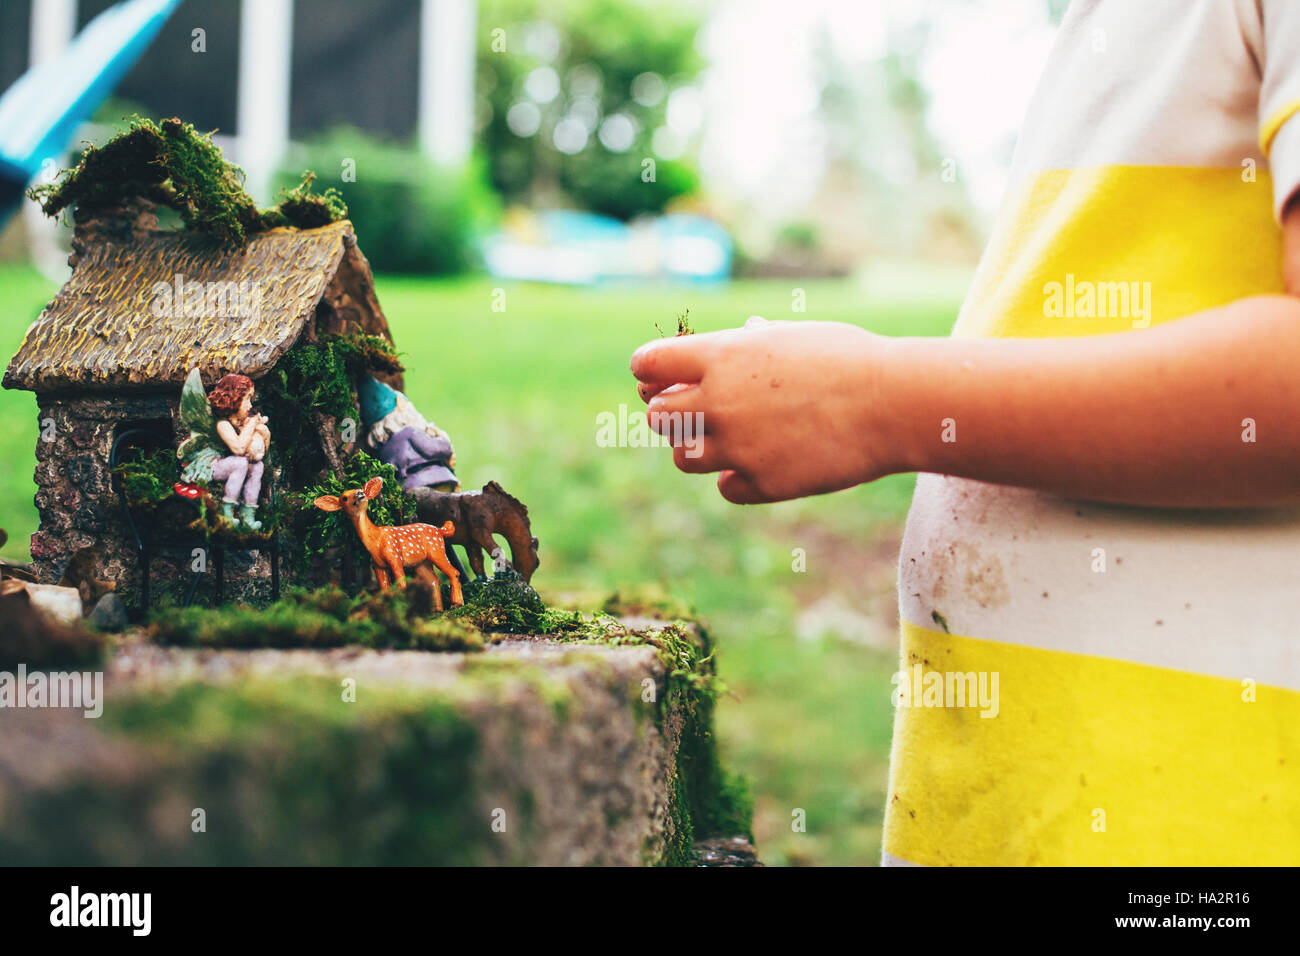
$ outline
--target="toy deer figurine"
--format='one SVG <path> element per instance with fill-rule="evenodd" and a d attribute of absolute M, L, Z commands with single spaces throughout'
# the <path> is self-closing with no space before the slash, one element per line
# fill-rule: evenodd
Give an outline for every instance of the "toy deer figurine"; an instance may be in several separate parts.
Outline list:
<path fill-rule="evenodd" d="M 452 605 L 459 606 L 464 604 L 458 573 L 447 558 L 444 538 L 454 532 L 454 524 L 447 520 L 441 528 L 427 524 L 411 524 L 396 526 L 379 526 L 370 521 L 366 513 L 369 501 L 380 494 L 383 478 L 376 477 L 369 480 L 363 488 L 348 490 L 339 495 L 324 495 L 314 500 L 315 507 L 328 512 L 343 510 L 351 522 L 361 542 L 370 555 L 381 589 L 387 590 L 392 579 L 400 589 L 406 586 L 406 567 L 414 567 L 416 574 L 432 586 L 435 608 L 443 611 L 441 588 L 433 567 L 440 569 L 450 579 Z"/>

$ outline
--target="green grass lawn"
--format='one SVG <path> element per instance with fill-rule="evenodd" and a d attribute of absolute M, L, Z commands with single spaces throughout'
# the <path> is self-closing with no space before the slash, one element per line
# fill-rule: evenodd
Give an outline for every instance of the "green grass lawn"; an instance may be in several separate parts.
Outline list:
<path fill-rule="evenodd" d="M 600 447 L 595 440 L 599 413 L 641 409 L 627 365 L 631 351 L 661 328 L 672 333 L 677 313 L 687 307 L 697 332 L 732 327 L 751 315 L 853 322 L 886 334 L 947 334 L 968 274 L 891 262 L 859 281 L 739 282 L 719 291 L 669 287 L 586 290 L 530 285 L 505 285 L 505 311 L 492 311 L 494 282 L 482 278 L 448 281 L 379 277 L 377 289 L 407 370 L 407 391 L 414 404 L 453 436 L 462 484 L 474 488 L 494 477 L 529 506 L 542 563 L 534 582 L 548 599 L 597 601 L 607 592 L 657 592 L 695 605 L 719 642 L 719 667 L 734 696 L 720 706 L 720 732 L 726 757 L 755 785 L 759 849 L 767 863 L 877 863 L 892 716 L 888 678 L 897 665 L 894 652 L 843 625 L 809 629 L 810 610 L 831 597 L 864 617 L 888 615 L 880 592 L 910 495 L 912 476 L 899 476 L 828 497 L 757 508 L 736 508 L 719 498 L 711 477 L 681 475 L 665 449 Z M 0 525 L 11 534 L 4 556 L 24 560 L 37 515 L 32 504 L 36 406 L 30 393 L 2 392 L 0 396 Z M 29 269 L 0 267 L 0 353 L 11 356 L 54 288 Z M 791 314 L 794 286 L 805 289 L 807 312 Z M 792 833 L 792 813 L 806 812 L 807 833 Z M 792 551 L 806 551 L 807 572 L 792 571 Z"/>

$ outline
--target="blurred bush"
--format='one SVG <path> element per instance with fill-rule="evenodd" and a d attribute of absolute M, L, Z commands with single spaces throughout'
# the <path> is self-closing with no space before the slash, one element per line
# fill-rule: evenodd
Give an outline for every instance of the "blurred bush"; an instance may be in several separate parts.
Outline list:
<path fill-rule="evenodd" d="M 691 165 L 679 161 L 656 159 L 654 168 L 655 178 L 648 182 L 643 180 L 643 155 L 627 153 L 618 154 L 593 149 L 592 155 L 583 158 L 573 157 L 561 167 L 560 182 L 566 193 L 582 208 L 626 221 L 645 213 L 661 213 L 672 199 L 697 192 L 700 178 Z"/>
<path fill-rule="evenodd" d="M 415 147 L 382 141 L 356 129 L 337 128 L 319 139 L 293 147 L 275 178 L 276 189 L 294 187 L 305 168 L 316 172 L 319 186 L 338 188 L 348 208 L 348 218 L 353 222 L 361 249 L 377 272 L 447 275 L 466 271 L 477 263 L 476 239 L 495 225 L 500 213 L 500 202 L 488 183 L 486 163 L 477 158 L 461 170 L 441 169 L 419 153 Z"/>
<path fill-rule="evenodd" d="M 695 192 L 699 181 L 690 155 L 696 106 L 694 83 L 702 65 L 694 43 L 704 14 L 699 4 L 626 0 L 483 0 L 480 11 L 477 93 L 479 143 L 488 159 L 492 184 L 508 201 L 533 206 L 573 206 L 626 220 L 645 213 L 660 213 L 673 198 Z M 677 116 L 670 117 L 675 94 Z"/>

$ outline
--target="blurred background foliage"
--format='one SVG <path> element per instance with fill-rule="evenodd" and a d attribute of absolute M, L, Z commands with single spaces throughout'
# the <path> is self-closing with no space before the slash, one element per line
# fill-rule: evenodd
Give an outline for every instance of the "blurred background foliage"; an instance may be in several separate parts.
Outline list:
<path fill-rule="evenodd" d="M 686 144 L 675 143 L 666 118 L 675 93 L 692 87 L 703 64 L 694 44 L 703 20 L 700 8 L 668 3 L 654 6 L 586 0 L 558 3 L 541 0 L 486 0 L 481 4 L 476 116 L 481 147 L 488 156 L 491 182 L 507 201 L 542 207 L 564 205 L 626 219 L 642 214 L 662 212 L 673 199 L 696 191 L 699 177 L 691 161 L 672 155 L 686 152 Z M 643 176 L 643 158 L 656 156 L 653 180 Z"/>
<path fill-rule="evenodd" d="M 791 30 L 789 55 L 767 65 L 762 42 L 745 43 L 745 20 L 771 26 L 772 18 L 728 0 L 646 2 L 642 0 L 480 0 L 474 78 L 474 154 L 462 169 L 437 168 L 420 152 L 414 132 L 372 130 L 361 118 L 297 135 L 273 180 L 275 189 L 295 185 L 305 167 L 318 173 L 318 185 L 341 190 L 376 270 L 411 274 L 455 275 L 479 267 L 478 241 L 499 227 L 503 210 L 578 209 L 629 222 L 668 211 L 699 212 L 723 223 L 736 245 L 734 274 L 759 277 L 844 276 L 874 256 L 920 255 L 929 259 L 974 262 L 989 213 L 973 200 L 966 159 L 934 125 L 934 62 L 961 26 L 890 3 L 872 26 L 881 36 L 867 53 L 845 45 L 842 26 L 833 17 L 809 18 Z M 165 96 L 131 88 L 148 101 L 123 96 L 106 103 L 95 115 L 105 137 L 128 114 L 159 115 Z M 784 110 L 762 111 L 775 88 L 797 86 Z M 997 142 L 995 159 L 1009 157 L 1011 139 Z M 773 78 L 738 79 L 770 65 Z M 349 159 L 356 178 L 342 175 Z"/>
<path fill-rule="evenodd" d="M 500 214 L 500 201 L 487 182 L 485 162 L 480 155 L 460 169 L 438 167 L 412 145 L 387 141 L 357 129 L 340 127 L 291 148 L 273 182 L 277 189 L 293 188 L 305 168 L 316 171 L 321 183 L 340 190 L 361 245 L 374 271 L 434 275 L 462 274 L 478 264 L 475 241 L 494 226 Z"/>

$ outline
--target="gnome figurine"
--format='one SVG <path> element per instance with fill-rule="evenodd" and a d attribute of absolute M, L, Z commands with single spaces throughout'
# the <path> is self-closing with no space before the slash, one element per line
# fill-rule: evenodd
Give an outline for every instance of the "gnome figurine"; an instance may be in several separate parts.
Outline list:
<path fill-rule="evenodd" d="M 459 491 L 459 483 L 454 473 L 455 453 L 449 437 L 433 423 L 425 419 L 404 394 L 367 375 L 359 384 L 358 396 L 364 432 L 363 444 L 368 453 L 394 467 L 405 491 L 427 486 L 443 491 Z"/>

